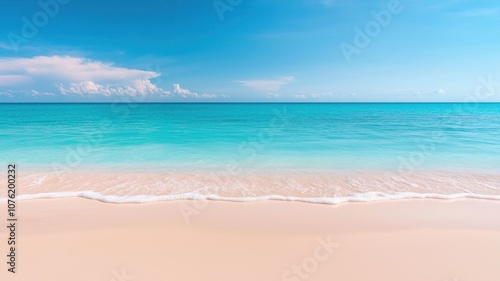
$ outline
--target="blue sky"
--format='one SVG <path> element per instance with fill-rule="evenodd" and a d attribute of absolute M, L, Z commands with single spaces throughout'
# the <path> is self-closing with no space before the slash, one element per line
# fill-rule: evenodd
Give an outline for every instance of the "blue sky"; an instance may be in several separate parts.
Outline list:
<path fill-rule="evenodd" d="M 203 1 L 185 0 L 111 1 L 79 0 L 2 1 L 0 13 L 0 102 L 32 101 L 83 101 L 87 102 L 127 100 L 144 101 L 226 101 L 353 101 L 500 101 L 500 4 L 493 1 L 454 0 L 434 1 L 427 0 L 351 1 L 331 0 L 214 0 Z"/>

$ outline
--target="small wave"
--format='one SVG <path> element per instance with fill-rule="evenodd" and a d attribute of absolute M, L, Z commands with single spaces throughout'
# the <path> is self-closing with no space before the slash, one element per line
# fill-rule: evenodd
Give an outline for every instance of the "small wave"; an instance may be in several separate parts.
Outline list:
<path fill-rule="evenodd" d="M 21 195 L 15 198 L 19 200 L 62 198 L 77 197 L 95 200 L 108 203 L 147 203 L 164 201 L 187 200 L 210 200 L 223 201 L 250 202 L 271 200 L 304 202 L 311 203 L 336 205 L 351 202 L 370 202 L 394 200 L 409 199 L 445 199 L 449 200 L 458 199 L 477 199 L 500 200 L 500 195 L 487 195 L 470 193 L 444 194 L 422 193 L 405 192 L 397 193 L 370 192 L 364 193 L 358 193 L 343 197 L 321 197 L 315 198 L 293 197 L 277 195 L 271 195 L 252 197 L 225 197 L 213 194 L 186 193 L 182 194 L 153 196 L 149 195 L 120 196 L 114 195 L 105 195 L 92 191 L 82 191 L 78 192 L 67 192 L 45 193 Z M 0 198 L 0 202 L 5 202 L 9 198 Z"/>

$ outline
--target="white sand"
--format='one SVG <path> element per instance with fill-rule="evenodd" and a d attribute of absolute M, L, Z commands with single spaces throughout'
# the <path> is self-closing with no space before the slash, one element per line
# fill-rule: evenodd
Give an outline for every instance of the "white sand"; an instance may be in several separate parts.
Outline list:
<path fill-rule="evenodd" d="M 249 203 L 209 201 L 199 209 L 200 201 L 181 201 L 144 204 L 113 204 L 77 198 L 19 201 L 17 274 L 7 273 L 7 265 L 3 260 L 0 264 L 0 280 L 102 281 L 191 280 L 259 280 L 310 280 L 459 281 L 500 281 L 500 203 L 486 200 L 409 200 L 372 203 L 353 203 L 337 206 L 275 201 Z M 6 231 L 3 226 L 0 235 L 2 259 L 6 261 Z M 188 225 L 179 209 L 197 211 L 190 216 Z M 4 201 L 0 209 L 7 210 Z M 5 222 L 4 210 L 0 218 Z"/>

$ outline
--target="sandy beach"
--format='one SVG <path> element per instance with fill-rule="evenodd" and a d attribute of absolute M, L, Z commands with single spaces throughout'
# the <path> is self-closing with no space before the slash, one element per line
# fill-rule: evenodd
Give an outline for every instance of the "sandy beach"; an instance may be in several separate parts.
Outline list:
<path fill-rule="evenodd" d="M 336 206 L 298 202 L 266 201 L 259 202 L 177 201 L 137 204 L 114 204 L 79 198 L 61 198 L 18 201 L 18 245 L 16 274 L 8 273 L 5 261 L 0 272 L 0 280 L 101 280 L 105 281 L 144 280 L 383 280 L 433 281 L 500 280 L 498 257 L 500 250 L 500 203 L 492 200 L 435 200 L 431 199 L 390 201 L 369 203 L 349 203 Z M 0 232 L 0 241 L 5 241 L 7 235 L 5 230 Z M 1 246 L 3 259 L 6 260 L 6 244 Z M 0 208 L 4 210 L 6 204 L 2 201 Z"/>

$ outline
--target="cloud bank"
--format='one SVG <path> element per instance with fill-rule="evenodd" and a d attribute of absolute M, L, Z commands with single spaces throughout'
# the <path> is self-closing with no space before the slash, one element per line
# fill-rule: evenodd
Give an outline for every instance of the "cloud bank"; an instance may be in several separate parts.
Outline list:
<path fill-rule="evenodd" d="M 55 56 L 39 56 L 31 58 L 6 58 L 0 59 L 0 75 L 15 73 L 17 75 L 24 77 L 25 80 L 33 80 L 37 78 L 45 78 L 56 79 L 60 81 L 72 82 L 77 81 L 112 82 L 124 82 L 145 79 L 151 79 L 159 76 L 157 72 L 139 70 L 113 66 L 112 64 L 89 60 L 84 58 Z"/>
<path fill-rule="evenodd" d="M 286 76 L 278 79 L 272 80 L 246 80 L 236 81 L 239 83 L 244 86 L 258 91 L 271 92 L 278 91 L 282 86 L 287 84 L 293 81 L 295 77 L 291 76 Z"/>
<path fill-rule="evenodd" d="M 32 95 L 36 93 L 58 93 L 64 96 L 74 95 L 78 96 L 95 97 L 100 96 L 104 97 L 117 96 L 141 96 L 194 98 L 207 99 L 219 97 L 212 94 L 200 94 L 181 88 L 179 84 L 174 84 L 173 93 L 152 83 L 151 79 L 161 76 L 158 72 L 119 67 L 112 64 L 78 57 L 62 56 L 39 56 L 31 58 L 0 58 L 0 92 L 9 93 L 8 97 L 18 94 Z"/>
<path fill-rule="evenodd" d="M 67 87 L 61 84 L 59 87 L 59 91 L 64 95 L 73 95 L 90 96 L 94 95 L 105 96 L 144 96 L 154 94 L 161 96 L 169 96 L 170 92 L 158 87 L 153 84 L 148 80 L 134 80 L 130 85 L 120 86 L 116 86 L 104 85 L 96 83 L 92 81 L 87 81 L 76 83 L 72 83 Z"/>

